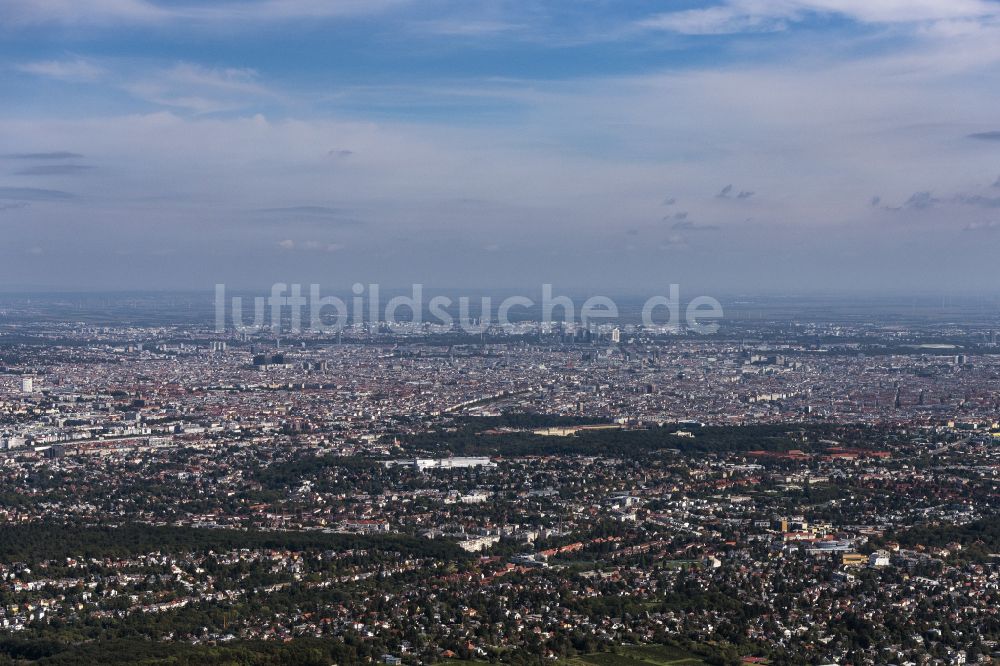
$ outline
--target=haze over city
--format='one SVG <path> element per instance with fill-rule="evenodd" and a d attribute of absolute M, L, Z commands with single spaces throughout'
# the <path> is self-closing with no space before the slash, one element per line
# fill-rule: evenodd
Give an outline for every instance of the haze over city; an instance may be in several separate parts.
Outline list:
<path fill-rule="evenodd" d="M 689 2 L 500 2 L 305 0 L 205 3 L 144 0 L 8 0 L 0 5 L 0 229 L 0 283 L 7 289 L 87 290 L 257 288 L 279 280 L 347 287 L 357 280 L 401 287 L 417 281 L 441 287 L 522 288 L 549 282 L 565 288 L 660 290 L 675 282 L 700 290 L 979 294 L 995 285 L 995 255 L 1000 232 L 1000 4 L 991 0 L 804 0 Z"/>

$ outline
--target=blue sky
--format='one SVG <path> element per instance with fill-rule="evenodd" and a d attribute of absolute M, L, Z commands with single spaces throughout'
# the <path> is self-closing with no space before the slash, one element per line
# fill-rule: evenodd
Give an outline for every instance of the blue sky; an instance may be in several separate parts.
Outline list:
<path fill-rule="evenodd" d="M 671 281 L 716 290 L 991 290 L 1000 231 L 1000 3 L 990 0 L 789 0 L 502 2 L 375 0 L 255 0 L 205 3 L 159 0 L 4 0 L 0 16 L 0 283 L 6 287 L 210 289 L 217 281 L 241 287 L 280 281 L 528 287 L 549 281 L 566 287 L 653 290 Z"/>

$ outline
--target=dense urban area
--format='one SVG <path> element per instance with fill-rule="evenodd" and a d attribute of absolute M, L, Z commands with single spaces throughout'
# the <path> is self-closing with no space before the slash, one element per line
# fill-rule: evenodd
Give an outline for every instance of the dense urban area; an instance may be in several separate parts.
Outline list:
<path fill-rule="evenodd" d="M 712 335 L 602 323 L 592 326 L 523 322 L 504 328 L 482 324 L 478 333 L 414 324 L 352 323 L 339 334 L 235 329 L 218 332 L 173 304 L 87 319 L 28 299 L 7 303 L 0 313 L 0 664 L 429 664 L 456 661 L 624 666 L 723 664 L 983 664 L 1000 662 L 1000 348 L 1000 317 L 846 316 L 740 311 Z"/>

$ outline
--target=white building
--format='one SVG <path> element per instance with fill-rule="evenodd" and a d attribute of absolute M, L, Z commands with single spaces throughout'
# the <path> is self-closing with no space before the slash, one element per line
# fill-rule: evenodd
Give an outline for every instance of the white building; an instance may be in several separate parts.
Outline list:
<path fill-rule="evenodd" d="M 486 549 L 499 542 L 500 536 L 480 536 L 478 537 L 473 537 L 458 541 L 457 545 L 464 550 L 468 552 L 477 552 Z"/>
<path fill-rule="evenodd" d="M 874 567 L 882 567 L 889 566 L 890 562 L 890 553 L 885 550 L 877 550 L 869 555 L 869 566 Z"/>
<path fill-rule="evenodd" d="M 448 458 L 418 458 L 410 460 L 395 460 L 385 462 L 386 466 L 402 465 L 412 467 L 417 470 L 436 469 L 450 469 L 484 467 L 494 467 L 497 465 L 491 461 L 489 457 L 452 457 Z"/>
<path fill-rule="evenodd" d="M 458 501 L 463 504 L 479 504 L 487 502 L 490 496 L 488 493 L 478 491 L 466 494 L 463 494 L 458 497 Z"/>

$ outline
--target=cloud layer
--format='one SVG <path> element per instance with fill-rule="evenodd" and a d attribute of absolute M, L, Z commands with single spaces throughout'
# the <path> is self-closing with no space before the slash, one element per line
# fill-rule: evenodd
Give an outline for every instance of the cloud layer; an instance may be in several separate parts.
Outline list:
<path fill-rule="evenodd" d="M 13 100 L 0 113 L 0 213 L 7 241 L 0 250 L 0 276 L 11 282 L 38 269 L 41 256 L 53 286 L 209 288 L 218 281 L 246 287 L 278 280 L 513 286 L 551 282 L 643 290 L 673 281 L 714 288 L 973 289 L 991 277 L 991 242 L 1000 238 L 1000 132 L 994 112 L 1000 102 L 1000 3 L 981 1 L 727 0 L 669 12 L 601 15 L 593 8 L 560 15 L 557 3 L 540 3 L 538 12 L 508 5 L 428 15 L 401 1 L 194 3 L 143 0 L 13 1 L 0 6 L 0 24 L 19 27 L 25 36 L 9 37 L 21 53 L 0 75 Z M 182 34 L 193 43 L 184 54 L 169 45 Z"/>

